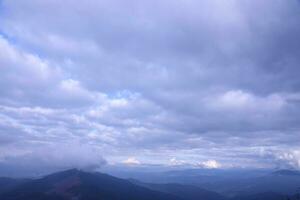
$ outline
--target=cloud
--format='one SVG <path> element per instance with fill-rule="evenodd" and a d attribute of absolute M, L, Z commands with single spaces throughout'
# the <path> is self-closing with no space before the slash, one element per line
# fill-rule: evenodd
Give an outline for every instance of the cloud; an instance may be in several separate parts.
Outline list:
<path fill-rule="evenodd" d="M 291 150 L 298 150 L 300 125 L 299 120 L 299 91 L 300 87 L 299 72 L 300 54 L 299 56 L 300 26 L 299 2 L 295 0 L 287 1 L 232 0 L 228 1 L 210 0 L 197 1 L 193 0 L 175 2 L 170 0 L 143 2 L 132 0 L 124 2 L 118 0 L 78 2 L 70 1 L 43 1 L 29 0 L 25 2 L 3 0 L 1 4 L 0 53 L 0 150 L 7 156 L 30 151 L 47 143 L 50 149 L 63 142 L 76 140 L 85 145 L 97 148 L 109 163 L 119 163 L 133 155 L 147 163 L 158 164 L 178 164 L 182 162 L 193 165 L 195 160 L 204 160 L 217 159 L 223 167 L 235 165 L 238 159 L 241 166 L 270 166 L 269 160 L 260 154 L 260 149 L 285 153 Z M 273 165 L 277 165 L 277 159 L 272 159 Z"/>
<path fill-rule="evenodd" d="M 276 163 L 276 167 L 281 168 L 286 168 L 299 169 L 300 167 L 300 150 L 298 149 L 289 149 L 285 150 L 280 150 L 282 151 L 274 150 L 264 154 L 264 156 L 268 158 L 270 162 Z"/>
<path fill-rule="evenodd" d="M 199 166 L 205 168 L 210 169 L 214 169 L 222 167 L 220 166 L 222 165 L 215 160 L 209 160 L 199 163 Z"/>
<path fill-rule="evenodd" d="M 278 156 L 278 160 L 279 160 L 286 163 L 286 165 L 290 166 L 290 167 L 298 169 L 299 167 L 300 169 L 300 151 L 298 150 L 293 150 L 295 151 L 287 152 L 283 153 Z"/>
<path fill-rule="evenodd" d="M 134 157 L 129 157 L 129 158 L 123 161 L 122 163 L 126 164 L 127 165 L 139 165 L 142 163 Z"/>
<path fill-rule="evenodd" d="M 175 157 L 171 158 L 169 161 L 170 165 L 174 166 L 178 166 L 186 164 L 186 162 L 182 160 L 179 160 Z"/>
<path fill-rule="evenodd" d="M 230 90 L 232 91 L 228 91 L 221 95 L 216 97 L 215 101 L 213 100 L 210 101 L 212 107 L 217 107 L 217 109 L 227 109 L 232 111 L 236 110 L 240 110 L 247 111 L 247 110 L 256 112 L 259 111 L 272 112 L 280 110 L 286 103 L 285 99 L 280 95 L 276 94 L 272 94 L 267 96 L 268 97 L 262 97 L 256 96 L 250 93 L 245 92 L 241 90 Z"/>
<path fill-rule="evenodd" d="M 24 147 L 23 152 L 13 155 L 0 155 L 1 171 L 1 175 L 7 174 L 15 176 L 22 175 L 37 175 L 47 173 L 50 171 L 62 170 L 64 169 L 75 168 L 87 170 L 99 170 L 102 166 L 106 164 L 106 160 L 102 157 L 101 152 L 94 147 L 89 145 L 83 144 L 77 141 L 67 141 L 69 142 L 50 144 L 52 143 L 46 143 L 42 146 L 32 145 L 30 149 Z"/>

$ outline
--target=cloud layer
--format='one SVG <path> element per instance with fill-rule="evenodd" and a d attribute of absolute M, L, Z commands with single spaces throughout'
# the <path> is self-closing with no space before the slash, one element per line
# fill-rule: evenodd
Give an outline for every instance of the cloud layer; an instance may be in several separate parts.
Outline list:
<path fill-rule="evenodd" d="M 219 162 L 224 167 L 273 167 L 283 163 L 296 167 L 300 156 L 281 156 L 299 151 L 300 123 L 300 67 L 300 5 L 298 1 L 272 0 L 235 0 L 223 1 L 215 0 L 193 1 L 142 1 L 132 0 L 124 2 L 119 0 L 78 2 L 74 1 L 50 1 L 30 0 L 25 2 L 3 0 L 0 5 L 0 162 L 10 165 L 16 165 L 15 160 L 26 163 L 26 159 L 42 160 L 45 155 L 60 167 L 78 166 L 72 152 L 80 152 L 79 156 L 89 155 L 83 161 L 88 167 L 104 163 L 102 156 L 111 164 L 127 162 L 138 164 L 186 164 L 219 167 Z M 56 147 L 66 144 L 72 148 L 60 152 L 70 159 L 64 162 L 51 156 L 57 154 Z"/>

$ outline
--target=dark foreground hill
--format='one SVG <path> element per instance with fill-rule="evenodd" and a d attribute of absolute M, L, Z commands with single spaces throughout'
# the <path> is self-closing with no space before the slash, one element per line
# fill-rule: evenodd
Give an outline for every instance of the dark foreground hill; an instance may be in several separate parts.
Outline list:
<path fill-rule="evenodd" d="M 0 194 L 0 199 L 3 200 L 122 200 L 182 200 L 181 198 L 168 194 L 142 187 L 134 184 L 126 180 L 113 177 L 105 174 L 97 173 L 88 173 L 74 169 L 53 174 L 40 179 L 28 181 L 28 182 L 21 184 L 10 190 Z"/>
<path fill-rule="evenodd" d="M 4 177 L 0 177 L 0 194 L 8 191 L 16 187 L 21 184 L 25 183 L 26 182 L 30 180 L 26 179 L 17 179 Z"/>

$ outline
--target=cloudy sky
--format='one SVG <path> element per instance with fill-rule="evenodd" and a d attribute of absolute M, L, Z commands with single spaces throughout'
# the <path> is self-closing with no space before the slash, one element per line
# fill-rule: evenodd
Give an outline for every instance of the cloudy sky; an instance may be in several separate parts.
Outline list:
<path fill-rule="evenodd" d="M 41 167 L 92 167 L 105 165 L 182 165 L 211 168 L 250 167 L 300 167 L 300 2 L 296 0 L 155 0 L 151 1 L 131 0 L 93 0 L 87 1 L 59 0 L 0 0 L 0 170 L 21 168 L 25 169 Z"/>

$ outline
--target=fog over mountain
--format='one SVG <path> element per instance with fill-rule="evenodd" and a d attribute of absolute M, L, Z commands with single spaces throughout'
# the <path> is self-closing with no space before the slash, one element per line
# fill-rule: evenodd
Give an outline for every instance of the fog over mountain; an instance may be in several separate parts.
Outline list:
<path fill-rule="evenodd" d="M 278 169 L 299 169 L 300 165 L 300 17 L 300 2 L 296 0 L 158 0 L 148 1 L 134 0 L 66 1 L 50 0 L 1 0 L 0 5 L 0 176 L 21 177 L 37 177 L 57 171 L 75 168 L 91 171 L 104 171 L 116 173 L 115 169 L 138 170 L 155 172 L 191 169 L 218 169 L 222 170 L 241 169 L 267 169 L 271 172 Z"/>

